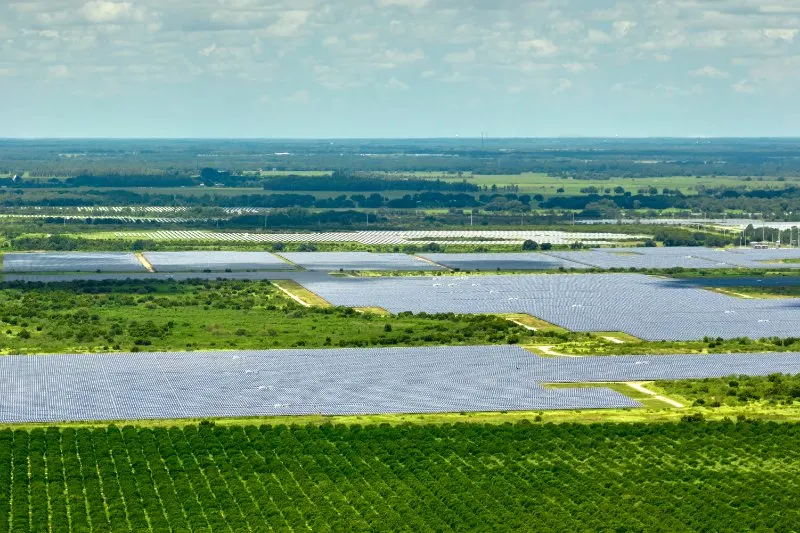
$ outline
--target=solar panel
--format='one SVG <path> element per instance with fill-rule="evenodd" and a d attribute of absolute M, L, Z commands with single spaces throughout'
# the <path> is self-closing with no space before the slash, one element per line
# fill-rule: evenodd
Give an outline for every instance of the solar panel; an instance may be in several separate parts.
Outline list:
<path fill-rule="evenodd" d="M 103 252 L 36 252 L 34 253 L 8 253 L 3 255 L 3 272 L 142 272 L 147 271 L 135 255 L 131 253 Z"/>
<path fill-rule="evenodd" d="M 281 255 L 296 264 L 306 269 L 320 271 L 353 270 L 388 271 L 421 271 L 440 270 L 441 267 L 414 256 L 400 253 L 343 252 L 289 252 Z"/>
<path fill-rule="evenodd" d="M 232 270 L 237 271 L 260 270 L 290 270 L 293 266 L 270 253 L 264 252 L 201 251 L 190 251 L 188 252 L 147 252 L 142 254 L 157 272 L 194 272 L 207 270 L 218 271 Z"/>
<path fill-rule="evenodd" d="M 0 422 L 41 422 L 79 420 L 118 420 L 160 418 L 238 417 L 268 415 L 406 413 L 639 407 L 640 403 L 607 388 L 548 389 L 542 383 L 674 379 L 800 372 L 800 353 L 764 354 L 599 357 L 575 359 L 541 358 L 515 346 L 476 346 L 468 347 L 442 347 L 210 352 L 101 354 L 37 356 L 9 356 L 0 358 Z"/>
<path fill-rule="evenodd" d="M 434 262 L 455 269 L 466 271 L 488 271 L 503 270 L 507 271 L 540 270 L 552 270 L 561 268 L 570 269 L 586 269 L 588 266 L 540 253 L 531 252 L 529 253 L 427 253 L 419 256 Z"/>
<path fill-rule="evenodd" d="M 796 300 L 772 300 L 741 299 L 709 291 L 677 281 L 636 274 L 547 275 L 494 275 L 442 277 L 341 278 L 328 280 L 310 279 L 302 282 L 305 287 L 333 304 L 351 307 L 381 307 L 395 313 L 406 311 L 416 312 L 473 314 L 480 313 L 527 313 L 573 331 L 622 331 L 647 340 L 696 340 L 706 336 L 727 338 L 744 337 L 754 338 L 796 336 L 800 319 L 800 306 Z"/>

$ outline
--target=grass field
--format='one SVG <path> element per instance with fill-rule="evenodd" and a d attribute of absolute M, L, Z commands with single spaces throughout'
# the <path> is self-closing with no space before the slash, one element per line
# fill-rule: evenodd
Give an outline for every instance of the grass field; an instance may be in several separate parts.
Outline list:
<path fill-rule="evenodd" d="M 782 188 L 800 183 L 800 178 L 785 178 L 785 181 L 778 181 L 776 177 L 753 178 L 737 177 L 714 177 L 704 176 L 699 178 L 682 176 L 642 178 L 616 178 L 608 180 L 578 180 L 570 178 L 553 177 L 540 173 L 525 173 L 518 175 L 467 175 L 460 177 L 445 177 L 449 181 L 460 181 L 465 179 L 469 183 L 489 187 L 495 185 L 499 188 L 514 185 L 519 187 L 520 192 L 549 196 L 562 195 L 580 195 L 582 189 L 594 186 L 600 189 L 601 193 L 606 189 L 613 189 L 619 186 L 634 194 L 641 188 L 656 187 L 660 193 L 663 188 L 678 189 L 686 195 L 696 194 L 698 185 L 702 185 L 707 188 L 716 187 L 741 187 L 748 186 L 754 189 L 762 189 L 767 187 Z M 557 192 L 562 187 L 565 192 Z"/>
<path fill-rule="evenodd" d="M 782 286 L 750 287 L 749 286 L 739 287 L 711 288 L 710 290 L 741 298 L 779 299 L 790 298 L 800 298 L 800 285 L 786 285 Z"/>
<path fill-rule="evenodd" d="M 452 531 L 456 530 L 529 531 L 603 530 L 608 531 L 689 531 L 792 530 L 799 521 L 797 469 L 800 463 L 794 447 L 800 436 L 800 425 L 744 422 L 680 423 L 653 425 L 549 425 L 522 423 L 514 425 L 336 426 L 187 426 L 180 428 L 135 428 L 0 430 L 0 531 L 299 531 Z"/>
<path fill-rule="evenodd" d="M 674 409 L 674 406 L 642 391 L 625 383 L 613 383 L 592 382 L 590 383 L 566 383 L 550 384 L 544 385 L 548 388 L 555 389 L 588 388 L 607 388 L 622 394 L 639 402 L 647 409 Z"/>
<path fill-rule="evenodd" d="M 745 406 L 768 406 L 781 405 L 794 407 L 800 404 L 800 375 L 791 376 L 776 374 L 769 376 L 731 376 L 723 378 L 714 378 L 695 380 L 660 381 L 655 383 L 654 387 L 668 395 L 682 399 L 685 404 L 690 405 L 717 408 L 724 406 L 732 407 Z"/>
<path fill-rule="evenodd" d="M 36 287 L 7 285 L 0 289 L 0 353 L 57 353 L 123 351 L 156 351 L 214 349 L 255 349 L 305 347 L 351 347 L 447 344 L 499 344 L 521 342 L 530 337 L 529 330 L 495 316 L 415 315 L 382 316 L 371 313 L 362 314 L 348 308 L 304 308 L 268 282 L 214 281 L 206 282 L 138 281 L 134 282 L 102 282 L 44 285 Z"/>
<path fill-rule="evenodd" d="M 572 333 L 564 337 L 555 336 L 551 339 L 545 339 L 555 352 L 573 355 L 593 356 L 614 355 L 634 355 L 734 353 L 768 352 L 781 351 L 800 351 L 800 338 L 778 339 L 753 339 L 741 338 L 724 340 L 711 338 L 693 341 L 644 341 L 628 335 L 612 333 Z M 624 342 L 620 343 L 608 340 L 605 336 L 612 336 Z"/>

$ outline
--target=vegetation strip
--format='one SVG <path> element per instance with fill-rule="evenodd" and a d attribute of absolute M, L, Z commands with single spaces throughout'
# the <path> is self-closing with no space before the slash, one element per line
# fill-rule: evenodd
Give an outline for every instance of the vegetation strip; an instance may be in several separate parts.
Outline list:
<path fill-rule="evenodd" d="M 653 424 L 543 424 L 527 422 L 501 425 L 466 424 L 385 426 L 381 425 L 259 426 L 204 423 L 179 427 L 67 428 L 0 430 L 0 529 L 16 531 L 65 530 L 105 531 L 208 530 L 384 530 L 464 530 L 487 527 L 494 531 L 589 529 L 622 529 L 633 524 L 644 530 L 682 530 L 688 524 L 701 530 L 751 530 L 768 523 L 774 530 L 790 530 L 800 519 L 795 503 L 797 458 L 793 445 L 800 437 L 800 425 L 762 422 L 692 422 Z"/>

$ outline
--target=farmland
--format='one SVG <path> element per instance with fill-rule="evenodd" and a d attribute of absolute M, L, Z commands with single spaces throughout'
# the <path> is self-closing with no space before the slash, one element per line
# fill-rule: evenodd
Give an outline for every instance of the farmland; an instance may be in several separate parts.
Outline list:
<path fill-rule="evenodd" d="M 796 451 L 800 425 L 750 422 L 682 423 L 650 425 L 544 425 L 527 423 L 497 426 L 461 424 L 437 426 L 219 426 L 205 424 L 168 428 L 127 427 L 0 430 L 0 529 L 11 531 L 251 531 L 471 530 L 516 531 L 613 530 L 683 531 L 791 530 L 799 520 Z"/>
<path fill-rule="evenodd" d="M 217 141 L 84 140 L 0 141 L 0 209 L 3 270 L 0 301 L 0 532 L 215 531 L 793 531 L 800 522 L 800 379 L 796 250 L 800 172 L 796 140 L 463 139 L 437 140 Z M 767 251 L 734 247 L 758 241 L 781 244 Z"/>

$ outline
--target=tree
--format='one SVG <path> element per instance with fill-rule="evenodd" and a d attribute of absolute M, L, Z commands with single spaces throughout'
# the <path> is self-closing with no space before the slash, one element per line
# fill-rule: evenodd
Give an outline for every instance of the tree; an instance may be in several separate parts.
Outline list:
<path fill-rule="evenodd" d="M 542 243 L 541 246 L 541 250 L 544 251 L 548 251 L 552 249 L 552 244 L 550 243 Z"/>
<path fill-rule="evenodd" d="M 539 244 L 536 242 L 532 240 L 525 240 L 521 248 L 525 251 L 535 251 L 539 249 Z"/>

